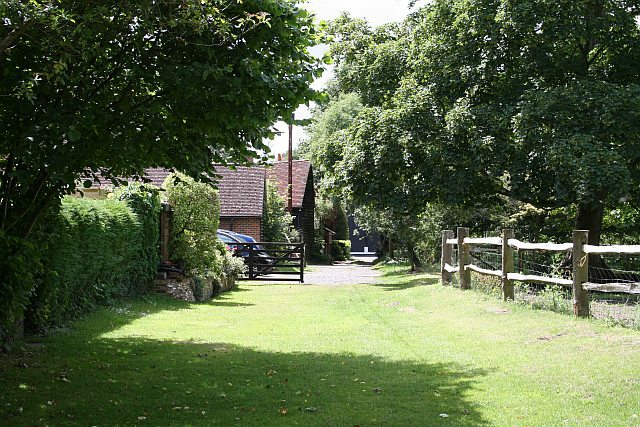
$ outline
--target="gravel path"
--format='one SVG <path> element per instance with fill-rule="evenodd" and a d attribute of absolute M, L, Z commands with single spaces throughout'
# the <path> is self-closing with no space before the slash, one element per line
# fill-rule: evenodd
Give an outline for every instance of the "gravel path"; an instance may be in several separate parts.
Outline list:
<path fill-rule="evenodd" d="M 380 273 L 379 271 L 372 269 L 371 265 L 352 262 L 346 262 L 328 266 L 314 265 L 310 267 L 311 271 L 305 273 L 305 284 L 333 286 L 338 286 L 354 284 L 372 284 L 377 283 Z"/>

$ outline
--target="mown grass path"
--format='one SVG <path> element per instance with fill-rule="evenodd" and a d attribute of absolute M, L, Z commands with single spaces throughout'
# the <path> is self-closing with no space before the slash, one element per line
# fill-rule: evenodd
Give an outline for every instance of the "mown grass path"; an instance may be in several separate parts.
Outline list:
<path fill-rule="evenodd" d="M 503 303 L 482 295 L 439 286 L 434 275 L 408 275 L 389 268 L 380 285 L 324 286 L 302 285 L 241 285 L 239 290 L 203 304 L 190 304 L 154 297 L 101 310 L 62 332 L 26 344 L 26 355 L 0 357 L 0 425 L 339 425 L 343 426 L 392 425 L 640 425 L 640 333 Z"/>

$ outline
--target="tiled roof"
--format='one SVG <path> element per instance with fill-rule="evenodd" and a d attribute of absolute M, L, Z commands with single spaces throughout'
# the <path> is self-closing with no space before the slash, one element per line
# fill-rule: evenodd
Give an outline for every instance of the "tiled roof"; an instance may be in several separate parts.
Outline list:
<path fill-rule="evenodd" d="M 265 194 L 265 168 L 256 166 L 252 167 L 239 166 L 234 170 L 224 167 L 216 166 L 217 173 L 223 177 L 218 184 L 221 207 L 221 217 L 262 217 L 263 213 Z"/>
<path fill-rule="evenodd" d="M 301 208 L 303 203 L 304 196 L 308 179 L 310 179 L 311 165 L 309 160 L 294 160 L 292 163 L 292 208 Z M 271 167 L 267 169 L 267 178 L 277 183 L 280 196 L 287 200 L 288 172 L 288 161 L 277 162 Z"/>
<path fill-rule="evenodd" d="M 262 217 L 263 213 L 265 193 L 265 181 L 266 177 L 265 168 L 260 166 L 253 167 L 237 166 L 235 170 L 221 166 L 215 166 L 217 174 L 221 176 L 220 181 L 217 183 L 221 207 L 221 217 Z M 164 180 L 170 173 L 169 169 L 154 168 L 146 170 L 145 177 L 150 180 L 152 184 L 158 187 L 162 187 Z M 104 180 L 100 182 L 100 187 L 110 186 L 110 181 Z"/>

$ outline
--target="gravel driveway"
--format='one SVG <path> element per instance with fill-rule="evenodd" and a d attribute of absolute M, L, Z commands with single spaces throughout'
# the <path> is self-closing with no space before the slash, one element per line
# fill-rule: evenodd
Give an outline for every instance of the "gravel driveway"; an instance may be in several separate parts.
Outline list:
<path fill-rule="evenodd" d="M 305 271 L 305 284 L 333 286 L 337 286 L 355 284 L 373 284 L 377 282 L 380 272 L 371 268 L 371 264 L 367 264 L 352 262 L 346 262 L 329 266 L 319 265 L 310 266 L 311 271 Z"/>

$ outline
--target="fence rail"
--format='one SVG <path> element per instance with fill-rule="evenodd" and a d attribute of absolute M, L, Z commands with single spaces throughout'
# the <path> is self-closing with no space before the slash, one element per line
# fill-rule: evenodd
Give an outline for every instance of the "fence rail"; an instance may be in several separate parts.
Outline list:
<path fill-rule="evenodd" d="M 470 238 L 468 228 L 458 227 L 455 238 L 453 230 L 443 230 L 442 237 L 441 275 L 443 285 L 451 283 L 453 274 L 459 274 L 460 289 L 470 289 L 470 272 L 501 278 L 502 295 L 505 300 L 514 300 L 513 281 L 556 285 L 571 288 L 573 293 L 574 315 L 582 317 L 589 317 L 588 291 L 640 294 L 640 283 L 595 283 L 589 281 L 589 255 L 620 254 L 640 254 L 640 245 L 622 245 L 600 246 L 588 245 L 588 232 L 583 230 L 574 230 L 571 243 L 529 243 L 515 239 L 513 229 L 504 229 L 501 237 Z M 515 251 L 531 251 L 565 253 L 570 254 L 572 259 L 572 278 L 547 276 L 517 272 L 514 265 Z M 501 246 L 501 269 L 483 268 L 471 262 L 473 248 L 479 246 Z M 453 265 L 453 247 L 457 247 L 458 265 Z"/>

